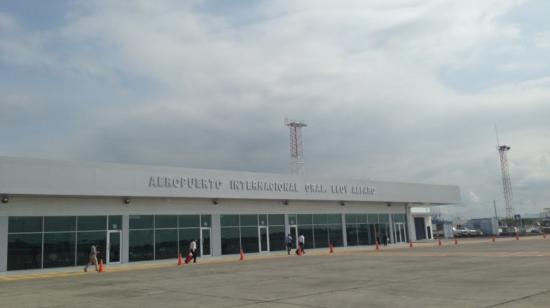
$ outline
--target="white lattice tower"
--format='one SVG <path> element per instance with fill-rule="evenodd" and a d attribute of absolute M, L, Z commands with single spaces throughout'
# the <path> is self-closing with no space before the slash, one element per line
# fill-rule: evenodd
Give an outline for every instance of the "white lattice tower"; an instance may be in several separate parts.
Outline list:
<path fill-rule="evenodd" d="M 305 173 L 305 169 L 303 155 L 303 149 L 301 128 L 308 126 L 302 121 L 298 121 L 285 119 L 285 125 L 289 127 L 290 131 L 290 169 L 292 174 L 297 174 L 302 175 Z"/>
<path fill-rule="evenodd" d="M 507 152 L 512 148 L 505 145 L 499 145 L 497 148 L 499 152 L 501 167 L 502 179 L 504 196 L 506 205 L 506 216 L 508 219 L 512 219 L 514 215 L 514 210 L 512 202 L 512 196 L 513 198 L 511 183 L 510 173 L 508 165 Z"/>

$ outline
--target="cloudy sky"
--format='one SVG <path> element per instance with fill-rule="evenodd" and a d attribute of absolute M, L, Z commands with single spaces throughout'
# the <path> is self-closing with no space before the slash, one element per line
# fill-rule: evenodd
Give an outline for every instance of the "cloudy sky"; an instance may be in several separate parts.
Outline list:
<path fill-rule="evenodd" d="M 190 1 L 40 1 L 0 1 L 0 155 L 147 164 L 284 173 L 289 171 L 288 131 L 283 122 L 285 117 L 307 121 L 303 134 L 306 169 L 308 175 L 461 185 L 464 204 L 441 209 L 445 215 L 467 217 L 492 215 L 494 199 L 501 214 L 505 214 L 494 125 L 498 125 L 501 143 L 512 146 L 509 157 L 515 208 L 521 213 L 536 213 L 550 204 L 550 2 L 546 0 L 521 1 L 515 0 L 434 0 L 280 1 L 274 0 Z"/>

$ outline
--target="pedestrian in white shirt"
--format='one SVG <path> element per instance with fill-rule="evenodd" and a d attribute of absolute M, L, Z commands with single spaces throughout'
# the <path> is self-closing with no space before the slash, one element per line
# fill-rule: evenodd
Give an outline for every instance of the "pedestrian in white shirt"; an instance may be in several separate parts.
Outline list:
<path fill-rule="evenodd" d="M 303 255 L 305 252 L 304 248 L 305 246 L 305 238 L 303 234 L 301 234 L 298 239 L 298 248 L 301 252 Z"/>
<path fill-rule="evenodd" d="M 189 256 L 186 260 L 186 263 L 189 263 L 190 259 L 193 258 L 193 263 L 196 263 L 197 253 L 197 244 L 196 240 L 193 239 L 190 243 L 189 246 Z"/>

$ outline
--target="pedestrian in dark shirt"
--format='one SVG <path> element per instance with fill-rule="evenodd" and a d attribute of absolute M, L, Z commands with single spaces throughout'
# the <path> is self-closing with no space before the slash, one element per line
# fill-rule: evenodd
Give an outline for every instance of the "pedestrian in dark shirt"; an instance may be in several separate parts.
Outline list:
<path fill-rule="evenodd" d="M 293 239 L 291 235 L 292 234 L 288 234 L 288 235 L 285 241 L 286 246 L 288 255 L 290 255 L 291 250 L 292 250 L 293 243 Z"/>

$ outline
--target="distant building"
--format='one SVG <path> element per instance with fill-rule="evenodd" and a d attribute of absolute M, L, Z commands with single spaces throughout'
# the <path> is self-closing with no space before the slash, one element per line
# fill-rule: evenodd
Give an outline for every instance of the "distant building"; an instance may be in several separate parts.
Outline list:
<path fill-rule="evenodd" d="M 498 229 L 498 221 L 493 217 L 491 218 L 484 218 L 472 219 L 468 221 L 464 226 L 468 228 L 482 231 L 484 235 L 497 235 L 499 234 Z"/>
<path fill-rule="evenodd" d="M 452 221 L 442 220 L 444 219 L 438 218 L 433 218 L 432 221 L 432 228 L 434 237 L 439 238 L 453 238 L 453 225 Z"/>

